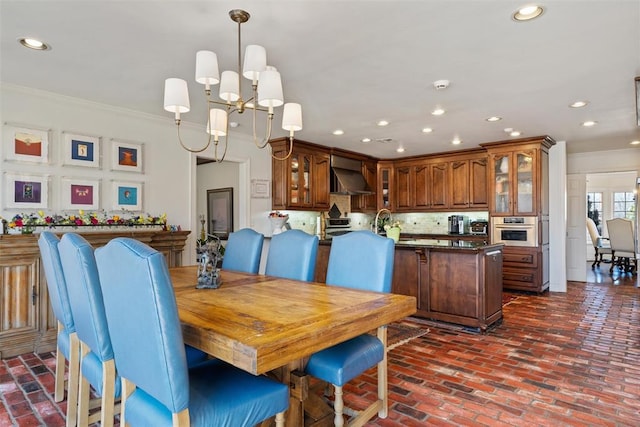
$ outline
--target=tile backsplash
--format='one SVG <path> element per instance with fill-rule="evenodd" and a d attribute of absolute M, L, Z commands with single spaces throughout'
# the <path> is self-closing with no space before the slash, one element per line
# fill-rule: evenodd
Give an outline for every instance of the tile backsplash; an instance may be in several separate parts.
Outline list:
<path fill-rule="evenodd" d="M 487 211 L 478 211 L 476 212 L 451 212 L 429 213 L 400 213 L 392 214 L 392 219 L 400 221 L 401 225 L 402 233 L 415 234 L 447 234 L 447 221 L 449 215 L 463 215 L 469 218 L 469 221 L 478 220 L 488 220 L 489 216 Z M 286 211 L 289 215 L 289 223 L 292 228 L 300 229 L 310 234 L 316 234 L 316 229 L 317 219 L 320 215 L 320 212 L 310 211 Z M 367 229 L 371 229 L 375 218 L 375 214 L 351 213 L 348 202 L 334 200 L 333 197 L 343 198 L 344 197 L 349 198 L 349 196 L 332 196 L 332 203 L 336 204 L 344 217 L 345 211 L 351 219 L 351 228 L 356 230 Z M 325 216 L 328 212 L 323 212 Z"/>

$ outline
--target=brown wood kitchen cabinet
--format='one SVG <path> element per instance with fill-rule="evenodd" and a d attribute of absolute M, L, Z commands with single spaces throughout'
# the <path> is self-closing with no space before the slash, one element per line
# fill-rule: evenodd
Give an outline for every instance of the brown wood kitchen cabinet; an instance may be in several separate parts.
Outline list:
<path fill-rule="evenodd" d="M 379 161 L 377 164 L 377 189 L 376 193 L 377 205 L 377 210 L 385 208 L 391 210 L 395 210 L 395 200 L 393 176 L 393 161 Z"/>
<path fill-rule="evenodd" d="M 531 216 L 548 215 L 548 150 L 556 142 L 551 138 L 547 136 L 508 141 L 480 144 L 488 150 L 489 160 L 490 204 L 489 202 L 490 216 Z"/>
<path fill-rule="evenodd" d="M 447 209 L 448 204 L 448 170 L 449 166 L 448 162 L 432 162 L 425 159 L 397 162 L 394 166 L 394 180 L 395 210 L 399 212 L 409 212 Z"/>
<path fill-rule="evenodd" d="M 486 152 L 483 151 L 479 153 L 459 156 L 460 158 L 450 161 L 450 201 L 449 208 L 459 210 L 470 209 L 484 209 L 488 208 L 488 160 Z"/>
<path fill-rule="evenodd" d="M 477 328 L 483 331 L 489 326 L 502 318 L 502 245 L 481 246 L 477 248 L 455 248 L 423 246 L 397 245 L 395 254 L 392 292 L 417 297 L 417 312 L 415 316 Z"/>
<path fill-rule="evenodd" d="M 470 152 L 460 152 L 444 157 L 426 157 L 418 159 L 398 161 L 394 163 L 394 206 L 396 211 L 401 212 L 463 210 L 476 209 L 486 209 L 488 205 L 488 185 L 487 156 L 485 150 L 474 150 Z"/>
<path fill-rule="evenodd" d="M 330 149 L 313 144 L 295 140 L 291 156 L 284 160 L 272 159 L 272 208 L 286 210 L 302 209 L 303 210 L 316 209 L 320 210 L 329 209 L 330 173 Z M 289 148 L 287 137 L 270 141 L 274 157 L 282 158 L 286 156 Z"/>
<path fill-rule="evenodd" d="M 40 353 L 54 350 L 56 343 L 57 322 L 50 307 L 47 285 L 37 241 L 40 234 L 0 235 L 0 358 L 6 358 L 20 354 L 33 352 Z M 179 266 L 182 262 L 182 253 L 190 231 L 182 231 L 173 233 L 157 230 L 98 232 L 84 232 L 80 229 L 71 229 L 86 238 L 93 247 L 99 247 L 116 237 L 132 237 L 145 243 L 164 254 L 169 267 Z M 60 235 L 64 233 L 57 228 L 54 232 Z"/>

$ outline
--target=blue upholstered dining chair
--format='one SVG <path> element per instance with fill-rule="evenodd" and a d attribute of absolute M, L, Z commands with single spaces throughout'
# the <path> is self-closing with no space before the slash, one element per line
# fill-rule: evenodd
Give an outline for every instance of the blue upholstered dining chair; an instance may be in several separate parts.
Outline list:
<path fill-rule="evenodd" d="M 120 381 L 116 372 L 110 336 L 105 314 L 101 288 L 93 248 L 82 236 L 74 233 L 66 233 L 62 237 L 58 246 L 77 333 L 80 343 L 80 380 L 78 404 L 78 425 L 85 426 L 100 421 L 102 427 L 114 425 L 114 417 L 119 411 L 119 406 L 114 403 L 120 396 Z M 90 410 L 98 401 L 90 401 L 90 390 L 91 386 L 99 397 L 100 411 L 90 415 Z"/>
<path fill-rule="evenodd" d="M 57 403 L 64 399 L 65 379 L 65 359 L 69 365 L 69 371 L 67 385 L 67 403 L 66 426 L 71 427 L 76 426 L 77 416 L 77 407 L 79 376 L 79 368 L 80 346 L 75 328 L 58 248 L 59 238 L 54 234 L 48 231 L 41 232 L 38 241 L 52 310 L 57 320 L 57 335 L 56 354 L 54 399 Z"/>
<path fill-rule="evenodd" d="M 117 238 L 95 251 L 103 292 L 107 318 L 111 333 L 117 369 L 122 378 L 123 386 L 121 425 L 147 425 L 152 426 L 172 425 L 211 426 L 252 426 L 275 415 L 278 426 L 282 426 L 284 413 L 289 404 L 288 386 L 271 380 L 263 376 L 255 376 L 214 358 L 188 370 L 186 362 L 178 310 L 171 280 L 162 254 L 140 242 L 129 238 Z"/>
<path fill-rule="evenodd" d="M 386 418 L 388 408 L 386 342 L 386 327 L 378 329 L 378 337 L 368 334 L 364 334 L 311 355 L 306 368 L 306 373 L 334 385 L 335 391 L 334 409 L 335 413 L 334 425 L 342 426 L 344 422 L 343 417 L 344 408 L 342 389 L 344 384 L 376 365 L 378 378 L 378 400 L 349 420 L 351 424 L 362 425 L 377 413 L 380 418 Z M 379 292 L 390 292 L 392 283 L 394 252 L 394 241 L 367 231 L 354 231 L 347 234 L 333 238 L 328 262 L 326 284 Z"/>
<path fill-rule="evenodd" d="M 230 233 L 225 249 L 222 265 L 223 269 L 239 271 L 256 274 L 259 269 L 264 236 L 249 227 Z"/>
<path fill-rule="evenodd" d="M 285 278 L 304 281 L 312 281 L 314 276 L 319 240 L 317 236 L 308 234 L 303 231 L 293 229 L 273 236 L 270 242 L 265 271 L 265 274 Z"/>

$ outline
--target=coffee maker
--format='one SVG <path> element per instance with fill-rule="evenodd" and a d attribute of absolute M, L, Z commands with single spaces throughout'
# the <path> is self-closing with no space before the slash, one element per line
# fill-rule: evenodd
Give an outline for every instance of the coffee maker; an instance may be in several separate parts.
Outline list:
<path fill-rule="evenodd" d="M 452 215 L 448 217 L 448 234 L 465 234 L 465 217 L 462 215 Z"/>

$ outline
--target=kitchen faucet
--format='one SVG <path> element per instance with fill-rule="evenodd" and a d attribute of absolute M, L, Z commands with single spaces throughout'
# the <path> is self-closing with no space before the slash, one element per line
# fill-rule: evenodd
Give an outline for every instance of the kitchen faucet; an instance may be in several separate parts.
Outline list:
<path fill-rule="evenodd" d="M 381 214 L 385 214 L 385 212 L 390 223 L 392 219 L 391 215 L 391 211 L 385 208 L 383 208 L 378 211 L 375 217 L 374 224 L 374 230 L 375 234 L 378 234 L 378 221 L 380 217 Z"/>

